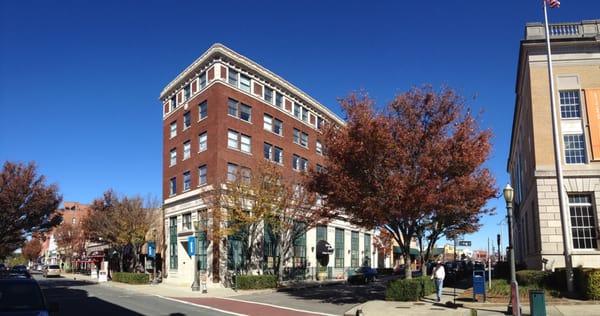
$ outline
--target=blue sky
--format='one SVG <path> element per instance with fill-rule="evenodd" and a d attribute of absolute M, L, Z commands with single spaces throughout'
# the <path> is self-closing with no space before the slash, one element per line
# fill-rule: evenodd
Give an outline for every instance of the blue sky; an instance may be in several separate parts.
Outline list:
<path fill-rule="evenodd" d="M 274 71 L 341 115 L 336 99 L 363 88 L 381 105 L 412 86 L 430 83 L 437 87 L 447 85 L 466 97 L 474 111 L 483 110 L 481 125 L 494 131 L 494 149 L 487 166 L 495 173 L 499 188 L 507 184 L 506 163 L 514 101 L 515 76 L 519 42 L 523 36 L 525 23 L 543 20 L 540 0 L 475 1 L 344 1 L 216 1 L 54 1 L 2 0 L 0 4 L 0 161 L 35 161 L 49 182 L 58 184 L 66 201 L 89 202 L 110 187 L 122 193 L 161 196 L 161 106 L 157 98 L 161 89 L 213 43 L 220 42 Z M 561 22 L 600 18 L 600 0 L 564 0 L 560 9 L 551 11 L 551 21 Z M 505 213 L 503 200 L 490 201 L 490 207 L 497 207 L 498 215 L 484 218 L 484 229 L 470 237 L 476 249 L 486 247 L 488 237 L 495 238 Z"/>

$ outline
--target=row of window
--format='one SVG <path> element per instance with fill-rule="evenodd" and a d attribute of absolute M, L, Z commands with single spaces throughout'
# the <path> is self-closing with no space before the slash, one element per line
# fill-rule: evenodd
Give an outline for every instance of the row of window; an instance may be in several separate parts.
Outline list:
<path fill-rule="evenodd" d="M 207 132 L 203 132 L 198 136 L 198 140 L 199 152 L 206 151 L 208 149 L 207 136 L 208 138 Z M 182 160 L 185 160 L 191 157 L 191 142 L 192 141 L 188 140 L 183 143 L 183 155 Z M 174 166 L 177 162 L 177 150 L 178 149 L 174 148 L 170 150 L 170 162 L 169 166 Z"/>
<path fill-rule="evenodd" d="M 207 86 L 207 76 L 205 71 L 199 74 L 198 81 L 193 81 L 184 86 L 182 93 L 178 93 L 172 96 L 169 103 L 169 111 L 173 111 L 182 104 L 186 102 L 192 97 L 192 93 L 196 93 L 198 92 Z M 248 76 L 229 67 L 228 69 L 227 82 L 231 85 L 239 89 L 248 93 L 251 93 L 251 78 Z M 283 108 L 284 98 L 283 94 L 267 86 L 264 86 L 262 98 L 265 102 L 278 108 Z M 292 110 L 294 117 L 306 123 L 309 123 L 309 109 L 294 101 Z M 314 114 L 316 118 L 316 125 L 319 130 L 324 124 L 324 119 Z M 200 87 L 195 87 L 197 83 Z"/>
<path fill-rule="evenodd" d="M 240 175 L 245 183 L 251 181 L 251 169 L 234 163 L 229 162 L 227 170 L 227 180 L 232 182 L 237 180 L 238 175 Z M 283 149 L 265 143 L 265 158 L 279 163 L 283 163 Z M 293 155 L 292 164 L 295 171 L 308 171 L 308 160 L 297 155 Z M 205 164 L 198 167 L 198 186 L 207 185 L 207 165 Z M 182 173 L 183 183 L 182 181 L 183 188 L 182 192 L 190 191 L 191 187 L 191 183 L 192 175 L 190 169 Z M 169 195 L 172 196 L 177 194 L 177 177 L 172 177 L 169 181 Z M 316 168 L 317 172 L 321 172 L 324 168 L 317 163 Z"/>
<path fill-rule="evenodd" d="M 183 88 L 183 93 L 181 101 L 178 97 L 180 94 L 178 93 L 172 96 L 169 105 L 169 111 L 174 111 L 176 108 L 190 99 L 192 94 L 191 86 L 196 84 L 194 80 L 193 82 L 188 84 Z M 199 83 L 200 87 L 193 92 L 196 92 L 206 87 L 207 83 L 206 73 L 204 72 L 199 75 Z"/>
<path fill-rule="evenodd" d="M 233 86 L 249 93 L 251 92 L 251 81 L 249 77 L 229 67 L 228 74 L 228 83 Z M 281 109 L 283 106 L 283 96 L 280 92 L 274 91 L 275 90 L 264 85 L 263 100 L 269 104 Z M 298 119 L 306 123 L 309 123 L 309 109 L 296 102 L 293 102 L 293 115 Z M 321 129 L 325 120 L 317 116 L 317 128 Z"/>
<path fill-rule="evenodd" d="M 248 122 L 251 122 L 252 118 L 252 107 L 230 98 L 228 100 L 228 114 L 235 117 Z M 283 121 L 265 113 L 263 119 L 264 129 L 278 135 L 283 136 Z M 293 132 L 293 142 L 308 149 L 309 144 L 308 134 L 294 127 Z M 208 106 L 207 101 L 204 101 L 199 104 L 199 121 L 205 119 L 208 114 Z M 191 112 L 187 111 L 183 117 L 183 130 L 185 130 L 191 126 Z M 170 124 L 170 138 L 177 136 L 177 121 L 175 121 Z M 319 154 L 323 154 L 323 147 L 321 142 L 317 139 L 316 144 L 316 152 Z M 240 149 L 239 146 L 229 146 L 232 148 Z"/>
<path fill-rule="evenodd" d="M 198 106 L 198 121 L 200 121 L 208 117 L 208 106 L 207 101 L 202 101 Z M 191 113 L 192 112 L 188 111 L 184 113 L 183 118 L 183 126 L 182 130 L 186 130 L 187 128 L 191 127 L 192 122 L 191 121 Z M 170 138 L 174 138 L 177 134 L 177 121 L 173 121 L 170 125 Z"/>
<path fill-rule="evenodd" d="M 365 265 L 370 266 L 371 262 L 371 238 L 370 234 L 364 234 L 364 246 L 362 262 L 359 253 L 359 231 L 351 231 L 351 245 L 350 249 L 351 261 L 351 267 L 359 267 L 359 265 Z M 334 267 L 339 268 L 343 268 L 344 266 L 345 233 L 344 229 L 336 228 L 335 233 L 334 262 Z M 318 225 L 317 230 L 317 240 L 326 240 L 327 236 L 325 227 L 320 230 Z"/>
<path fill-rule="evenodd" d="M 198 186 L 207 185 L 207 165 L 201 165 L 198 169 Z M 191 188 L 191 178 L 192 176 L 191 171 L 188 170 L 183 173 L 183 183 L 182 181 L 183 188 L 183 192 L 189 191 Z M 169 195 L 172 196 L 177 194 L 177 177 L 172 177 L 169 181 Z"/>

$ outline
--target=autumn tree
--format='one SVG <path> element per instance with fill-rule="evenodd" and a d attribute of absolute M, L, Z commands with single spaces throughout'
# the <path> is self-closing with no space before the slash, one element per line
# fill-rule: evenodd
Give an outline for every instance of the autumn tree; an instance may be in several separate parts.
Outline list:
<path fill-rule="evenodd" d="M 61 216 L 56 211 L 62 199 L 58 192 L 58 187 L 54 185 L 47 185 L 44 176 L 38 174 L 34 162 L 26 165 L 21 163 L 5 162 L 0 177 L 0 224 L 0 259 L 5 258 L 15 250 L 23 246 L 27 236 L 38 233 L 43 234 L 61 222 Z"/>
<path fill-rule="evenodd" d="M 343 216 L 356 225 L 367 227 L 379 227 L 390 232 L 402 250 L 407 278 L 412 277 L 410 251 L 411 239 L 435 224 L 446 227 L 444 232 L 455 223 L 456 215 L 479 217 L 489 211 L 483 208 L 486 202 L 496 194 L 493 177 L 483 165 L 491 150 L 491 130 L 480 130 L 476 121 L 464 104 L 464 100 L 449 88 L 436 91 L 428 86 L 421 88 L 416 88 L 397 96 L 381 111 L 375 110 L 373 101 L 364 95 L 352 95 L 340 102 L 347 116 L 347 126 L 328 125 L 325 129 L 326 167 L 324 172 L 313 174 L 309 187 L 314 191 L 324 195 L 327 216 Z M 452 220 L 441 225 L 441 218 Z"/>
<path fill-rule="evenodd" d="M 157 211 L 156 207 L 146 205 L 144 199 L 138 196 L 132 197 L 124 196 L 120 197 L 111 190 L 107 190 L 102 197 L 93 201 L 90 213 L 83 221 L 83 226 L 89 240 L 106 243 L 116 250 L 119 255 L 119 260 L 120 270 L 124 272 L 124 254 L 126 247 L 131 247 L 133 252 L 132 259 L 132 267 L 136 267 L 138 260 L 138 256 L 146 240 L 146 236 L 151 227 L 152 219 L 152 213 Z"/>
<path fill-rule="evenodd" d="M 82 230 L 80 225 L 73 224 L 69 222 L 62 222 L 54 231 L 54 237 L 57 245 L 60 251 L 64 257 L 69 263 L 69 267 L 73 266 L 72 262 L 75 253 L 80 254 L 84 252 L 85 246 L 85 238 Z"/>
<path fill-rule="evenodd" d="M 377 253 L 382 254 L 384 259 L 388 256 L 392 256 L 394 238 L 390 232 L 386 229 L 379 229 L 373 240 L 374 245 L 377 249 Z"/>
<path fill-rule="evenodd" d="M 42 242 L 37 238 L 33 238 L 31 239 L 25 243 L 22 249 L 22 253 L 25 258 L 31 262 L 36 262 L 40 255 L 42 250 Z"/>
<path fill-rule="evenodd" d="M 294 242 L 308 230 L 316 225 L 319 213 L 315 211 L 315 194 L 304 189 L 305 178 L 301 175 L 290 176 L 284 177 L 280 167 L 274 164 L 266 162 L 258 165 L 256 169 L 251 172 L 247 170 L 239 170 L 235 176 L 212 188 L 212 204 L 213 212 L 212 239 L 213 245 L 224 237 L 229 237 L 230 241 L 240 242 L 242 246 L 243 269 L 247 271 L 261 269 L 261 258 L 264 253 L 260 253 L 260 240 L 266 232 L 272 236 L 272 251 L 278 254 L 274 263 L 274 270 L 281 279 L 283 275 L 283 268 L 293 256 Z M 221 262 L 213 261 L 213 268 Z M 227 247 L 236 247 L 230 243 Z M 223 220 L 225 225 L 221 224 Z"/>
<path fill-rule="evenodd" d="M 305 245 L 296 245 L 297 241 L 304 237 L 307 231 L 322 222 L 321 213 L 317 211 L 318 205 L 316 194 L 306 189 L 304 176 L 294 174 L 283 178 L 280 168 L 274 165 L 268 165 L 261 168 L 258 176 L 261 182 L 260 193 L 267 197 L 265 202 L 269 207 L 265 217 L 265 224 L 268 225 L 275 238 L 275 242 L 278 256 L 276 261 L 275 270 L 280 282 L 284 279 L 284 268 L 290 260 L 294 260 L 292 266 L 304 268 L 307 262 L 297 262 L 295 258 L 306 258 L 306 249 Z"/>

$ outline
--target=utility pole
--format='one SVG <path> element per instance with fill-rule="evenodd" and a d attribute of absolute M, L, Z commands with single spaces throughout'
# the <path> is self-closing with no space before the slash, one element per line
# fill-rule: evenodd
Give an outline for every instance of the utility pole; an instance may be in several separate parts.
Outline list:
<path fill-rule="evenodd" d="M 492 270 L 491 264 L 490 245 L 490 238 L 488 237 L 487 257 L 488 267 L 488 289 L 491 289 L 491 268 Z"/>
<path fill-rule="evenodd" d="M 499 234 L 497 234 L 498 253 L 498 260 L 497 260 L 498 262 L 501 261 L 501 235 Z"/>

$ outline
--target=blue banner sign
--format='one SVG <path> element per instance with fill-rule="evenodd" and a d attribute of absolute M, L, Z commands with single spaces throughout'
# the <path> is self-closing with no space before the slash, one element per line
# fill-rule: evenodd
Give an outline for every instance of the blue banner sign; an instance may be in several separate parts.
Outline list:
<path fill-rule="evenodd" d="M 196 238 L 193 236 L 189 236 L 188 239 L 188 254 L 189 256 L 193 256 L 195 255 L 196 243 Z"/>
<path fill-rule="evenodd" d="M 148 247 L 147 256 L 151 258 L 154 258 L 156 254 L 156 246 L 155 242 L 148 242 Z"/>

